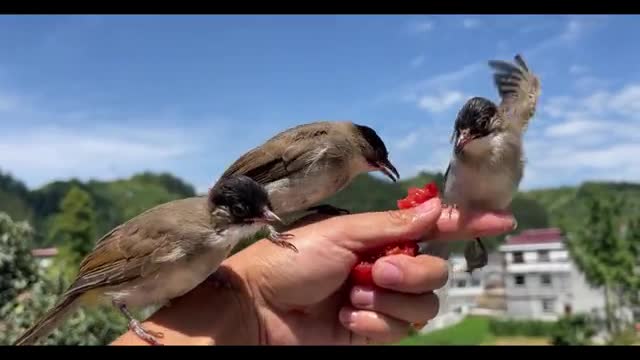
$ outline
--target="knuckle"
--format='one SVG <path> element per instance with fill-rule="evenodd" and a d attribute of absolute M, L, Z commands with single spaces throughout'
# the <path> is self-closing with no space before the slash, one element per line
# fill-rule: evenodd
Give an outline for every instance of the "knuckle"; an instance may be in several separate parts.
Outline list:
<path fill-rule="evenodd" d="M 402 226 L 408 224 L 410 221 L 410 219 L 406 212 L 397 210 L 388 210 L 384 212 L 388 215 L 387 216 L 389 221 L 392 225 L 397 226 Z"/>

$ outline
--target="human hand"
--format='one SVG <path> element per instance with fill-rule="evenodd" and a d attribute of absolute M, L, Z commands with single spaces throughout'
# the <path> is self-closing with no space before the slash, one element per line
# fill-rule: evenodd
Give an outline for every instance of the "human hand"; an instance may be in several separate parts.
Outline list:
<path fill-rule="evenodd" d="M 396 255 L 379 258 L 373 266 L 374 288 L 352 286 L 348 280 L 350 272 L 358 260 L 359 253 L 404 239 L 419 239 L 423 241 L 469 239 L 478 236 L 491 236 L 510 231 L 513 227 L 513 218 L 507 214 L 479 214 L 460 224 L 458 212 L 442 212 L 440 199 L 434 198 L 415 208 L 372 213 L 353 214 L 325 219 L 307 219 L 288 232 L 295 235 L 292 241 L 300 252 L 287 251 L 265 240 L 258 242 L 227 259 L 224 264 L 225 271 L 231 274 L 240 314 L 220 307 L 228 306 L 212 299 L 221 299 L 224 289 L 205 295 L 205 290 L 197 289 L 172 303 L 171 307 L 152 317 L 149 327 L 154 330 L 176 334 L 182 340 L 170 341 L 179 343 L 192 342 L 189 338 L 194 333 L 205 343 L 282 344 L 288 345 L 393 343 L 407 336 L 412 323 L 425 323 L 438 313 L 438 300 L 433 291 L 445 285 L 449 270 L 444 259 L 424 255 L 414 257 Z M 236 336 L 229 336 L 228 332 L 235 332 Z M 186 325 L 190 321 L 199 325 Z M 172 338 L 165 336 L 166 343 Z"/>

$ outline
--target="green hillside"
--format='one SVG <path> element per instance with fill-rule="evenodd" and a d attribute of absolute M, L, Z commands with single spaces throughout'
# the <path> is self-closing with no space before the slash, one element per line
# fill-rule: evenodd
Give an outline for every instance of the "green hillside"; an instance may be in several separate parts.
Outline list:
<path fill-rule="evenodd" d="M 96 233 L 102 234 L 122 222 L 136 215 L 149 208 L 164 202 L 195 195 L 195 190 L 192 186 L 169 174 L 142 173 L 127 179 L 121 179 L 113 181 L 96 181 L 82 182 L 77 180 L 63 181 L 55 181 L 35 190 L 29 191 L 23 183 L 7 174 L 0 173 L 0 212 L 7 212 L 14 220 L 27 220 L 34 225 L 37 231 L 35 242 L 40 245 L 51 245 L 51 241 L 46 236 L 50 229 L 53 216 L 60 211 L 60 203 L 72 187 L 77 187 L 85 191 L 90 195 L 93 205 L 93 210 L 96 214 Z"/>
<path fill-rule="evenodd" d="M 50 245 L 51 240 L 46 237 L 53 215 L 59 211 L 60 202 L 70 189 L 75 186 L 85 191 L 91 196 L 96 222 L 95 227 L 97 233 L 102 234 L 114 226 L 155 205 L 175 199 L 193 196 L 195 192 L 193 186 L 170 174 L 157 174 L 146 172 L 128 178 L 111 181 L 96 181 L 82 182 L 77 180 L 52 182 L 38 189 L 30 190 L 20 181 L 5 173 L 0 173 L 0 211 L 4 211 L 17 220 L 29 220 L 38 229 L 36 242 L 42 245 Z M 552 226 L 559 226 L 568 231 L 574 230 L 585 210 L 583 203 L 584 195 L 589 193 L 626 199 L 630 204 L 628 211 L 635 213 L 640 212 L 640 184 L 620 183 L 587 182 L 578 187 L 564 187 L 538 190 L 519 193 L 511 206 L 518 220 L 518 231 L 533 228 Z M 440 173 L 432 173 L 422 172 L 416 176 L 394 183 L 380 177 L 367 174 L 359 176 L 348 188 L 328 199 L 327 203 L 349 209 L 353 212 L 376 211 L 396 208 L 396 201 L 405 196 L 408 188 L 412 186 L 421 186 L 434 180 L 442 188 L 444 176 Z M 499 244 L 505 237 L 487 239 L 487 245 L 492 248 Z"/>
<path fill-rule="evenodd" d="M 0 174 L 0 233 L 0 246 L 10 250 L 0 249 L 0 253 L 13 254 L 3 264 L 4 282 L 0 281 L 0 294 L 12 299 L 0 308 L 0 344 L 9 344 L 38 317 L 50 308 L 75 274 L 77 263 L 91 248 L 96 239 L 113 227 L 155 205 L 175 199 L 196 195 L 193 187 L 170 174 L 141 173 L 126 179 L 110 181 L 56 181 L 37 189 L 30 190 L 20 181 L 5 173 Z M 636 264 L 635 257 L 639 256 L 637 242 L 640 237 L 640 184 L 588 182 L 580 186 L 538 190 L 517 194 L 512 205 L 519 224 L 517 231 L 548 226 L 559 226 L 569 233 L 577 234 L 577 240 L 570 241 L 570 247 L 577 255 L 578 262 L 593 280 L 609 279 L 616 289 L 626 289 L 626 294 L 637 294 L 640 287 L 636 277 L 630 276 Z M 356 212 L 396 209 L 396 200 L 404 197 L 411 186 L 422 186 L 434 180 L 442 189 L 442 174 L 421 173 L 396 184 L 369 174 L 360 176 L 347 188 L 326 202 Z M 123 317 L 112 308 L 105 311 L 82 311 L 45 341 L 49 344 L 68 345 L 110 343 L 126 326 Z M 432 338 L 408 339 L 420 343 L 483 343 L 505 341 L 483 333 L 485 325 L 476 321 L 436 334 Z M 28 256 L 30 246 L 56 246 L 61 250 L 51 267 L 38 276 L 32 257 Z M 608 231 L 619 228 L 621 218 L 635 218 L 622 232 Z M 34 226 L 35 232 L 28 232 L 15 221 L 26 220 Z M 484 240 L 488 247 L 493 248 L 503 241 L 502 237 Z M 15 296 L 28 288 L 32 296 L 25 299 Z M 463 242 L 453 245 L 453 252 L 462 250 Z M 251 244 L 247 241 L 242 243 L 235 251 Z M 460 332 L 461 339 L 454 339 L 454 331 Z"/>

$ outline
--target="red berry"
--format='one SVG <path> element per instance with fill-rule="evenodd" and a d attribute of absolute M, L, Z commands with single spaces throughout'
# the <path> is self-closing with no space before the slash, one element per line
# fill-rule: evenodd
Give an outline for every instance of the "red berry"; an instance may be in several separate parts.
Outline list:
<path fill-rule="evenodd" d="M 362 285 L 369 286 L 373 285 L 372 270 L 373 265 L 378 258 L 385 256 L 402 254 L 414 257 L 418 255 L 418 246 L 416 242 L 402 240 L 395 244 L 389 245 L 381 249 L 375 249 L 360 256 L 361 262 L 355 266 L 351 273 L 351 279 L 357 285 Z M 397 205 L 398 209 L 406 209 L 415 207 L 433 198 L 438 196 L 439 192 L 435 183 L 431 182 L 422 188 L 410 187 L 408 190 L 408 195 L 404 198 L 397 201 Z"/>
<path fill-rule="evenodd" d="M 351 273 L 351 278 L 354 284 L 364 286 L 371 286 L 374 284 L 372 276 L 372 271 L 373 263 L 362 262 L 355 266 Z"/>

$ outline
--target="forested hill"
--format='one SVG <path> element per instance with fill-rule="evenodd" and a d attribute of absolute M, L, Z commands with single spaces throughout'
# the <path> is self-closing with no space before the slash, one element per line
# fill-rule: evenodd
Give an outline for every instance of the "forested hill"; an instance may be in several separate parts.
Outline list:
<path fill-rule="evenodd" d="M 196 195 L 193 186 L 170 174 L 159 174 L 146 172 L 124 179 L 112 181 L 56 181 L 36 190 L 30 190 L 20 181 L 5 173 L 0 173 L 0 211 L 5 211 L 16 220 L 27 220 L 36 227 L 38 245 L 53 245 L 57 240 L 52 234 L 56 221 L 61 222 L 63 217 L 55 216 L 63 210 L 81 212 L 81 208 L 89 208 L 90 215 L 85 216 L 95 236 L 99 236 L 118 224 L 155 205 L 172 200 Z M 620 183 L 601 183 L 589 182 L 577 187 L 553 188 L 519 193 L 513 202 L 513 210 L 518 220 L 518 231 L 535 227 L 558 226 L 570 231 L 577 226 L 584 212 L 583 201 L 586 195 L 607 196 L 624 199 L 631 202 L 627 207 L 630 215 L 640 213 L 640 184 Z M 423 172 L 415 177 L 406 179 L 395 184 L 368 174 L 358 177 L 351 186 L 326 202 L 355 212 L 383 210 L 396 208 L 396 200 L 404 197 L 409 186 L 421 186 L 434 180 L 442 189 L 443 176 L 439 173 L 435 174 Z M 503 237 L 489 240 L 489 246 L 494 247 Z M 68 196 L 73 188 L 73 196 Z"/>

